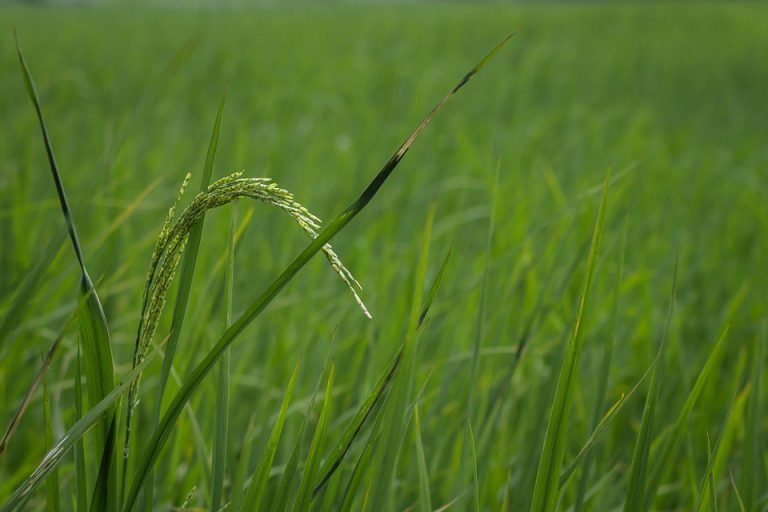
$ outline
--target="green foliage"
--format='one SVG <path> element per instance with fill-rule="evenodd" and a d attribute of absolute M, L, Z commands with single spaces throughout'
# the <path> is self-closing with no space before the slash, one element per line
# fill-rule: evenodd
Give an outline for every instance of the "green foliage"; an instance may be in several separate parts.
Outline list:
<path fill-rule="evenodd" d="M 765 357 L 768 275 L 768 218 L 764 100 L 768 71 L 754 56 L 768 54 L 768 6 L 734 3 L 687 6 L 673 4 L 633 5 L 414 4 L 222 10 L 169 10 L 0 7 L 0 101 L 4 127 L 0 151 L 0 430 L 9 432 L 0 454 L 0 510 L 43 510 L 59 496 L 61 510 L 116 509 L 111 479 L 136 510 L 505 510 L 573 509 L 758 510 L 765 507 Z M 413 144 L 407 132 L 497 38 L 520 26 L 522 30 Z M 166 214 L 188 170 L 194 185 L 175 210 L 152 281 L 164 300 L 145 304 L 153 317 L 140 337 L 147 357 L 132 371 L 148 264 Z M 270 192 L 267 175 L 328 222 L 303 233 L 289 215 L 251 196 Z M 323 261 L 311 261 L 329 242 L 366 289 L 344 274 L 371 312 L 369 321 Z M 614 170 L 604 208 L 599 264 L 590 250 L 607 161 Z M 37 84 L 31 104 L 11 37 L 14 24 Z M 675 253 L 679 262 L 673 317 L 665 327 Z M 657 357 L 657 334 L 668 329 L 664 357 Z M 551 461 L 537 488 L 537 462 Z M 230 211 L 236 203 L 240 217 L 232 234 Z M 227 81 L 226 116 L 218 102 Z M 129 387 L 143 374 L 140 387 L 129 400 Z M 555 428 L 552 411 L 566 411 Z M 381 165 L 402 138 L 406 143 Z M 64 244 L 69 229 L 80 237 Z"/>

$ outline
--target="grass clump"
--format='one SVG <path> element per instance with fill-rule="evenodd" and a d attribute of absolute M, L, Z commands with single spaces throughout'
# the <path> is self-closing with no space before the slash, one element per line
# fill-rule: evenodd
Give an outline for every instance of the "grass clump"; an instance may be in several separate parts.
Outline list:
<path fill-rule="evenodd" d="M 188 173 L 161 229 L 150 261 L 129 378 L 117 387 L 112 383 L 113 363 L 103 310 L 85 268 L 79 242 L 51 147 L 37 94 L 20 48 L 18 54 L 30 96 L 36 108 L 50 164 L 72 240 L 82 272 L 81 286 L 84 297 L 99 315 L 81 315 L 82 337 L 95 354 L 83 356 L 93 365 L 86 375 L 89 391 L 96 390 L 98 395 L 91 394 L 92 408 L 83 417 L 80 405 L 76 408 L 79 420 L 58 444 L 54 445 L 46 390 L 46 428 L 49 452 L 38 467 L 22 484 L 3 507 L 3 511 L 14 510 L 28 499 L 30 493 L 47 474 L 49 510 L 58 510 L 60 493 L 57 467 L 66 451 L 75 445 L 77 450 L 77 503 L 80 508 L 87 506 L 82 492 L 86 487 L 81 436 L 95 424 L 101 424 L 95 443 L 101 448 L 89 510 L 134 510 L 141 491 L 148 482 L 140 508 L 153 508 L 152 475 L 159 457 L 181 412 L 203 380 L 241 332 L 317 252 L 323 252 L 333 270 L 351 290 L 358 305 L 369 319 L 370 314 L 356 291 L 361 287 L 327 242 L 365 208 L 398 165 L 415 140 L 436 113 L 509 39 L 510 35 L 468 72 L 428 114 L 397 150 L 356 200 L 323 230 L 319 219 L 294 199 L 293 195 L 267 178 L 243 178 L 242 173 L 235 173 L 215 181 L 197 194 L 178 217 L 174 213 L 192 175 Z M 225 333 L 187 378 L 162 417 L 156 424 L 133 471 L 133 478 L 126 492 L 127 475 L 132 467 L 129 450 L 133 411 L 138 404 L 139 383 L 166 301 L 167 294 L 190 238 L 196 251 L 201 233 L 199 227 L 208 211 L 246 197 L 277 207 L 289 215 L 312 240 L 304 250 L 249 308 L 233 324 L 228 312 Z M 383 381 L 364 403 L 350 427 L 354 428 L 337 447 L 330 467 L 319 476 L 333 389 L 334 364 L 330 366 L 320 417 L 301 476 L 298 495 L 290 497 L 304 430 L 315 400 L 313 396 L 276 497 L 277 509 L 282 509 L 291 502 L 295 511 L 307 510 L 317 493 L 332 475 L 390 380 L 400 361 L 400 353 Z M 409 361 L 407 375 L 398 382 L 394 421 L 396 426 L 387 430 L 395 443 L 402 416 L 409 414 L 404 401 L 413 384 L 415 337 L 430 305 L 418 316 L 423 286 L 417 283 L 406 343 L 401 353 Z M 218 423 L 213 499 L 211 509 L 218 509 L 222 501 L 224 472 L 220 465 L 226 457 L 226 434 Z M 120 396 L 129 387 L 124 435 L 123 468 L 115 455 L 120 423 Z M 204 173 L 203 185 L 209 180 L 217 144 L 223 105 L 222 101 L 216 121 Z M 255 506 L 259 500 L 272 456 L 265 460 L 253 491 L 246 493 L 246 505 Z M 430 214 L 417 281 L 424 280 L 433 214 Z M 230 228 L 229 275 L 234 271 L 232 262 L 234 227 Z M 225 287 L 227 311 L 231 308 L 231 284 Z M 195 254 L 182 269 L 193 273 Z M 276 423 L 275 443 L 279 438 L 283 419 Z M 123 484 L 119 492 L 116 479 L 122 472 Z M 218 384 L 228 386 L 229 378 L 225 374 Z M 186 300 L 188 281 L 179 298 Z M 176 342 L 166 362 L 172 362 Z M 442 269 L 436 281 L 438 287 L 443 274 Z M 178 320 L 182 321 L 184 313 L 182 306 Z M 395 459 L 388 457 L 390 470 Z M 225 405 L 222 414 L 229 414 Z"/>

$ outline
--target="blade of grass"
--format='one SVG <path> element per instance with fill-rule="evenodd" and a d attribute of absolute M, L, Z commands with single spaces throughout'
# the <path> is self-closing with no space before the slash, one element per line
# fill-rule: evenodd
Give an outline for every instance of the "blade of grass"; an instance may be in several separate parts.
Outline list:
<path fill-rule="evenodd" d="M 414 406 L 414 441 L 416 448 L 417 462 L 419 478 L 419 503 L 420 509 L 424 512 L 432 512 L 431 497 L 428 470 L 421 435 L 421 424 L 418 410 L 418 406 Z"/>
<path fill-rule="evenodd" d="M 434 510 L 436 511 L 433 512 L 444 512 L 450 509 L 465 495 L 467 491 L 465 490 L 445 504 Z"/>
<path fill-rule="evenodd" d="M 605 336 L 605 340 L 602 363 L 598 372 L 598 382 L 595 397 L 595 407 L 592 420 L 592 430 L 595 431 L 600 422 L 600 416 L 607 389 L 614 344 L 617 333 L 619 303 L 623 275 L 628 227 L 628 215 L 625 215 L 622 236 L 618 271 L 615 283 L 610 322 L 611 328 L 609 335 Z M 581 477 L 578 484 L 576 497 L 574 505 L 574 512 L 580 512 L 583 506 L 586 497 L 587 487 L 591 474 L 593 459 L 588 453 L 584 460 Z"/>
<path fill-rule="evenodd" d="M 354 468 L 353 473 L 346 487 L 342 497 L 340 511 L 349 511 L 354 501 L 355 493 L 361 479 L 364 467 L 374 451 L 374 442 L 378 437 L 385 414 L 389 395 L 385 394 L 384 390 L 394 377 L 401 360 L 404 348 L 402 345 L 388 371 L 382 376 L 367 400 L 363 403 L 353 419 L 348 426 L 334 451 L 326 460 L 327 471 L 320 471 L 325 474 L 315 489 L 316 495 L 338 468 L 355 438 L 359 435 L 363 425 L 377 401 L 383 402 L 377 414 L 372 431 Z M 438 272 L 429 289 L 417 323 L 419 329 L 422 329 L 427 318 L 432 305 L 444 279 L 452 252 L 452 244 L 445 255 Z"/>
<path fill-rule="evenodd" d="M 52 176 L 56 187 L 62 211 L 81 272 L 81 294 L 89 294 L 87 312 L 81 316 L 81 329 L 84 340 L 84 349 L 86 361 L 86 373 L 89 380 L 88 390 L 92 403 L 98 403 L 114 385 L 111 349 L 107 327 L 102 307 L 85 266 L 84 260 L 76 228 L 56 161 L 48 133 L 39 99 L 34 82 L 16 36 L 14 32 L 17 53 L 24 78 L 27 91 L 36 111 Z"/>
<path fill-rule="evenodd" d="M 227 460 L 227 448 L 229 408 L 230 366 L 230 354 L 228 349 L 224 354 L 222 360 L 219 364 L 216 387 L 215 420 L 215 436 L 213 452 L 212 493 L 210 511 L 216 512 L 222 508 L 225 471 Z M 231 324 L 234 266 L 234 240 L 236 220 L 234 206 L 231 206 L 228 252 L 228 261 L 225 274 L 224 311 L 224 326 L 225 330 Z"/>
<path fill-rule="evenodd" d="M 697 512 L 705 507 L 705 503 L 707 499 L 711 499 L 711 495 L 707 495 L 705 491 L 708 483 L 714 480 L 715 463 L 722 444 L 721 442 L 724 436 L 737 400 L 738 391 L 732 397 L 717 438 L 713 450 L 709 445 L 709 437 L 708 440 L 708 454 L 707 463 L 699 490 L 695 511 Z"/>
<path fill-rule="evenodd" d="M 254 473 L 246 491 L 242 504 L 236 509 L 244 512 L 260 510 L 261 501 L 263 496 L 277 449 L 279 441 L 281 437 L 288 407 L 290 403 L 299 366 L 298 363 L 293 371 L 286 390 L 284 396 L 276 421 L 268 440 L 267 445 L 258 467 Z"/>
<path fill-rule="evenodd" d="M 647 486 L 647 504 L 652 504 L 663 480 L 680 445 L 684 433 L 688 427 L 688 420 L 710 374 L 719 365 L 729 328 L 726 326 L 723 330 L 721 335 L 711 352 L 704 366 L 698 376 L 680 411 L 671 433 L 654 453 L 654 465 Z"/>
<path fill-rule="evenodd" d="M 212 483 L 211 453 L 207 446 L 205 437 L 196 413 L 191 403 L 186 403 L 184 409 L 184 413 L 186 414 L 196 455 L 199 462 L 200 470 L 202 474 L 198 479 L 198 484 L 195 490 L 196 495 L 209 499 L 211 495 Z M 178 375 L 174 367 L 172 367 L 171 376 L 177 386 L 181 385 L 182 380 Z"/>
<path fill-rule="evenodd" d="M 495 215 L 500 164 L 498 164 L 495 171 L 493 187 L 492 187 L 490 211 L 485 251 L 483 258 L 483 271 L 479 289 L 478 308 L 475 321 L 475 331 L 472 346 L 471 376 L 468 388 L 467 405 L 467 416 L 472 419 L 475 409 L 475 396 L 477 384 L 477 377 L 480 349 L 484 333 L 485 308 L 487 283 L 489 275 L 491 254 L 495 223 Z"/>
<path fill-rule="evenodd" d="M 108 487 L 107 483 L 110 477 L 111 463 L 116 441 L 115 436 L 116 426 L 118 422 L 118 414 L 116 412 L 113 416 L 110 426 L 110 431 L 107 438 L 108 442 L 103 452 L 89 510 L 92 512 L 98 512 L 108 510 L 108 498 L 107 491 Z M 119 411 L 119 405 L 115 410 Z"/>
<path fill-rule="evenodd" d="M 325 463 L 319 473 L 322 475 L 312 494 L 317 495 L 323 487 L 330 479 L 341 463 L 353 442 L 360 432 L 366 420 L 375 406 L 379 402 L 393 378 L 401 360 L 402 352 L 401 348 L 386 372 L 382 376 L 374 387 L 372 391 L 360 407 L 332 451 L 328 456 Z"/>
<path fill-rule="evenodd" d="M 320 454 L 325 441 L 333 388 L 333 380 L 335 367 L 332 363 L 330 370 L 325 391 L 323 404 L 307 458 L 305 462 L 304 469 L 300 483 L 296 501 L 293 508 L 294 512 L 301 512 L 308 510 L 312 496 L 312 488 L 320 461 Z"/>
<path fill-rule="evenodd" d="M 378 444 L 377 442 L 379 438 L 391 395 L 389 393 L 384 399 L 382 404 L 381 411 L 377 416 L 367 440 L 356 463 L 341 499 L 341 504 L 339 508 L 339 512 L 349 512 L 352 508 L 365 471 L 369 466 L 369 464 Z"/>
<path fill-rule="evenodd" d="M 475 438 L 470 420 L 468 418 L 467 424 L 470 448 L 472 476 L 473 478 L 473 503 L 475 512 L 480 512 L 480 492 L 478 474 L 477 456 Z"/>
<path fill-rule="evenodd" d="M 59 512 L 61 508 L 60 499 L 60 486 L 58 469 L 54 469 L 48 475 L 46 479 L 46 512 Z M 50 398 L 47 382 L 47 378 L 43 376 L 43 394 L 44 416 L 44 431 L 45 449 L 48 450 L 53 446 L 54 440 L 51 409 Z"/>
<path fill-rule="evenodd" d="M 453 244 L 451 244 L 443 259 L 442 263 L 434 280 L 430 287 L 423 305 L 421 313 L 418 320 L 418 328 L 422 329 L 435 298 L 441 286 L 445 276 L 453 249 Z"/>
<path fill-rule="evenodd" d="M 737 485 L 733 476 L 733 472 L 729 470 L 729 476 L 731 485 L 734 491 L 736 497 L 740 512 L 747 512 L 742 498 Z"/>
<path fill-rule="evenodd" d="M 161 418 L 163 397 L 165 393 L 183 324 L 202 237 L 205 215 L 200 220 L 192 229 L 180 268 L 180 274 L 172 319 L 170 334 L 166 348 L 161 370 L 153 419 L 151 426 L 153 433 L 158 427 Z M 220 132 L 221 122 L 226 99 L 226 90 L 220 102 L 212 131 L 200 184 L 200 190 L 204 192 L 210 184 Z M 147 483 L 143 494 L 141 510 L 148 511 L 152 509 L 153 499 L 154 475 L 150 472 L 147 478 Z M 129 403 L 126 427 L 125 444 L 123 457 L 126 467 L 129 450 L 129 442 L 131 423 L 131 412 L 134 406 L 133 396 L 129 396 Z M 127 481 L 127 471 L 125 471 L 122 484 L 124 490 Z"/>
<path fill-rule="evenodd" d="M 435 208 L 433 204 L 429 211 L 422 238 L 422 244 L 413 282 L 413 289 L 408 324 L 406 328 L 405 340 L 402 351 L 402 376 L 394 385 L 392 391 L 392 402 L 387 421 L 382 433 L 382 459 L 378 465 L 378 476 L 374 481 L 370 502 L 373 510 L 389 510 L 392 485 L 395 479 L 396 465 L 406 429 L 406 418 L 416 370 L 416 346 L 418 339 L 418 321 L 420 315 L 428 259 Z"/>
<path fill-rule="evenodd" d="M 91 285 L 84 293 L 89 293 L 84 314 L 79 315 L 80 323 L 81 340 L 83 344 L 83 354 L 85 362 L 87 389 L 91 406 L 101 401 L 115 387 L 112 364 L 112 357 L 106 321 L 101 305 L 94 289 Z M 106 483 L 109 509 L 114 510 L 119 508 L 117 482 L 118 471 L 117 462 L 117 454 L 115 450 L 111 454 L 109 477 Z M 109 437 L 108 417 L 115 416 L 114 406 L 107 409 L 101 423 L 96 427 L 96 439 L 102 453 L 107 450 L 116 441 Z M 92 387 L 94 379 L 98 379 L 98 383 Z M 97 348 L 97 354 L 93 353 L 93 348 Z M 112 430 L 112 436 L 116 435 L 116 430 Z M 91 354 L 85 349 L 90 346 Z"/>
<path fill-rule="evenodd" d="M 266 511 L 277 510 L 283 511 L 288 509 L 288 503 L 291 496 L 291 491 L 294 484 L 304 435 L 319 389 L 320 380 L 318 383 L 316 386 L 293 446 L 287 463 L 285 467 L 270 507 L 261 509 Z"/>
<path fill-rule="evenodd" d="M 634 449 L 630 472 L 628 490 L 624 505 L 624 512 L 633 512 L 644 511 L 648 509 L 646 481 L 648 477 L 648 464 L 653 438 L 654 419 L 656 411 L 656 404 L 660 390 L 659 377 L 660 359 L 654 368 L 643 412 L 640 428 Z M 672 292 L 663 334 L 659 348 L 658 358 L 663 357 L 670 328 L 676 294 L 677 272 L 677 258 L 674 267 L 672 283 Z"/>
<path fill-rule="evenodd" d="M 610 169 L 605 180 L 587 263 L 587 271 L 580 301 L 578 314 L 569 340 L 557 383 L 554 401 L 547 426 L 543 448 L 536 476 L 531 512 L 550 512 L 555 510 L 558 498 L 558 487 L 565 444 L 569 415 L 583 342 L 582 325 L 597 262 L 602 234 L 608 188 L 610 181 Z"/>
<path fill-rule="evenodd" d="M 508 470 L 505 482 L 503 488 L 503 496 L 501 505 L 500 510 L 502 512 L 509 512 L 510 508 L 510 499 L 511 487 L 510 482 L 512 479 L 512 470 L 511 465 Z"/>
<path fill-rule="evenodd" d="M 404 346 L 402 344 L 388 370 L 382 375 L 377 384 L 358 410 L 355 416 L 350 422 L 335 449 L 327 458 L 323 471 L 325 475 L 315 489 L 313 494 L 317 494 L 338 468 L 354 440 L 359 434 L 370 413 L 383 396 L 387 386 L 392 382 L 403 355 Z M 419 331 L 423 328 L 432 305 L 444 279 L 452 251 L 452 243 L 444 257 L 438 272 L 430 287 L 417 322 Z M 383 406 L 378 414 L 383 414 Z"/>
<path fill-rule="evenodd" d="M 728 465 L 732 463 L 733 447 L 737 439 L 745 424 L 745 413 L 748 401 L 751 395 L 751 388 L 748 383 L 742 390 L 735 389 L 736 397 L 732 412 L 726 420 L 723 428 L 719 436 L 719 445 L 714 454 L 712 465 L 712 471 L 716 480 L 719 480 L 720 475 L 724 475 L 727 466 L 732 479 L 732 468 Z M 741 380 L 741 372 L 735 372 L 737 380 Z M 734 486 L 734 490 L 738 495 L 738 490 Z M 704 501 L 708 500 L 707 496 Z"/>
<path fill-rule="evenodd" d="M 621 396 L 608 410 L 598 422 L 587 441 L 582 447 L 569 466 L 561 473 L 559 487 L 562 489 L 568 481 L 578 466 L 580 462 L 586 458 L 604 430 L 618 414 L 626 403 L 630 399 L 656 367 L 660 359 L 662 353 L 660 349 L 650 366 L 646 370 L 645 372 L 629 392 Z"/>
<path fill-rule="evenodd" d="M 711 468 L 708 473 L 709 489 L 709 493 L 711 504 L 711 508 L 710 508 L 712 512 L 717 512 L 718 508 L 717 503 L 717 498 L 716 487 L 714 477 Z M 713 458 L 711 445 L 710 441 L 709 436 L 707 436 L 708 458 L 708 464 Z"/>
<path fill-rule="evenodd" d="M 81 438 L 76 441 L 74 449 L 75 463 L 75 490 L 76 512 L 86 512 L 88 509 L 87 479 L 83 438 Z M 76 421 L 80 421 L 83 416 L 83 399 L 82 382 L 80 345 L 78 342 L 78 348 L 75 363 L 74 401 L 75 405 Z"/>
<path fill-rule="evenodd" d="M 179 71 L 186 60 L 192 55 L 199 45 L 201 40 L 199 36 L 193 36 L 187 39 L 184 43 L 165 64 L 161 71 L 148 83 L 128 118 L 123 123 L 119 132 L 110 148 L 111 152 L 105 152 L 105 165 L 113 167 L 118 160 L 121 152 L 126 148 L 125 142 L 140 125 L 141 118 L 145 111 L 154 105 L 161 98 L 164 86 L 168 84 L 175 73 Z"/>
<path fill-rule="evenodd" d="M 758 469 L 761 462 L 759 440 L 761 416 L 761 390 L 762 372 L 765 359 L 765 348 L 768 335 L 768 321 L 765 321 L 755 346 L 751 382 L 751 393 L 749 399 L 745 422 L 745 435 L 743 452 L 741 494 L 745 509 L 749 511 L 755 510 L 757 506 L 757 485 Z"/>
<path fill-rule="evenodd" d="M 81 272 L 80 289 L 82 296 L 87 295 L 87 306 L 79 318 L 85 364 L 85 371 L 88 384 L 87 390 L 91 406 L 102 400 L 114 387 L 113 358 L 109 333 L 103 309 L 86 267 L 76 228 L 49 137 L 37 91 L 31 73 L 21 50 L 17 36 L 14 31 L 17 54 L 24 78 L 27 91 L 36 111 L 52 176 L 56 187 L 61 208 Z M 114 410 L 108 408 L 100 426 L 96 430 L 97 443 L 102 451 L 113 441 L 106 438 L 109 427 L 109 418 L 114 414 Z M 115 510 L 118 506 L 117 499 L 117 458 L 112 461 L 114 468 L 108 483 L 109 503 Z"/>
<path fill-rule="evenodd" d="M 149 440 L 136 469 L 134 479 L 126 496 L 124 507 L 125 512 L 131 511 L 148 472 L 152 469 L 161 449 L 167 440 L 171 430 L 183 407 L 222 354 L 249 323 L 259 315 L 274 298 L 315 254 L 356 216 L 360 213 L 373 198 L 397 166 L 420 133 L 447 101 L 471 79 L 504 45 L 511 38 L 513 33 L 501 42 L 463 77 L 457 85 L 435 106 L 377 174 L 358 198 L 319 233 L 267 289 L 225 332 L 206 356 L 195 368 L 175 397 Z"/>
<path fill-rule="evenodd" d="M 647 510 L 645 498 L 646 492 L 647 467 L 653 435 L 653 425 L 659 391 L 658 366 L 655 366 L 653 372 L 644 409 L 640 429 L 634 450 L 629 479 L 629 487 L 624 507 L 624 512 L 639 512 Z"/>
<path fill-rule="evenodd" d="M 250 488 L 252 478 L 248 482 L 248 486 L 246 489 L 246 480 L 249 475 L 248 470 L 249 463 L 251 459 L 256 431 L 256 413 L 251 413 L 239 452 L 239 460 L 233 477 L 232 492 L 230 503 L 230 509 L 234 511 L 243 510 L 244 496 L 245 492 Z"/>

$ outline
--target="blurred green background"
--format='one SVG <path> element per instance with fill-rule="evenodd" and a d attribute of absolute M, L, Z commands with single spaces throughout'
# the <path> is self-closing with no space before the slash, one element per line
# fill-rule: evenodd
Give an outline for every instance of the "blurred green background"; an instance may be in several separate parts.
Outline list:
<path fill-rule="evenodd" d="M 112 1 L 109 7 L 0 5 L 0 305 L 6 307 L 22 279 L 64 227 L 31 105 L 26 95 L 13 44 L 15 26 L 38 88 L 91 273 L 98 284 L 113 336 L 118 377 L 130 368 L 133 340 L 151 248 L 185 173 L 191 170 L 196 188 L 217 106 L 227 83 L 229 90 L 214 178 L 242 169 L 249 176 L 269 176 L 326 220 L 350 203 L 433 104 L 483 55 L 510 31 L 521 29 L 508 45 L 436 118 L 368 209 L 333 244 L 361 284 L 374 320 L 366 320 L 322 260 L 314 261 L 234 344 L 231 455 L 236 462 L 251 421 L 256 453 L 264 443 L 291 370 L 302 359 L 296 402 L 307 400 L 329 354 L 336 363 L 336 393 L 330 436 L 336 437 L 403 339 L 426 212 L 436 206 L 428 275 L 432 278 L 449 246 L 455 251 L 429 323 L 419 341 L 417 383 L 424 445 L 435 509 L 459 496 L 456 509 L 472 509 L 464 443 L 467 413 L 476 433 L 482 509 L 498 511 L 506 494 L 512 511 L 527 509 L 562 348 L 574 321 L 601 184 L 610 166 L 613 170 L 602 253 L 585 322 L 586 343 L 566 451 L 566 464 L 589 436 L 596 373 L 605 336 L 611 336 L 610 313 L 624 231 L 626 254 L 608 395 L 610 403 L 632 387 L 652 361 L 664 324 L 677 259 L 678 285 L 662 381 L 656 436 L 672 423 L 724 324 L 731 325 L 724 359 L 708 383 L 656 505 L 662 510 L 690 509 L 707 461 L 706 436 L 718 433 L 732 395 L 746 383 L 762 321 L 768 314 L 768 95 L 768 5 L 754 3 L 357 3 L 331 4 L 229 2 L 224 10 L 211 3 L 159 3 L 140 9 Z M 0 353 L 0 418 L 5 426 L 77 297 L 78 268 L 69 246 L 64 246 Z M 255 209 L 236 254 L 235 313 L 241 312 L 307 242 L 283 215 L 243 200 L 238 207 L 239 220 Z M 221 332 L 221 274 L 212 271 L 226 248 L 228 214 L 214 211 L 208 219 L 176 370 L 182 378 Z M 645 392 L 642 388 L 602 436 L 589 507 L 606 511 L 622 505 Z M 164 463 L 161 503 L 177 505 L 205 478 L 185 415 Z M 45 454 L 38 435 L 43 411 L 37 399 L 0 464 L 0 502 Z M 50 369 L 57 433 L 71 423 L 72 362 L 77 350 L 73 333 Z M 744 416 L 736 425 L 717 483 L 723 510 L 738 510 L 727 468 L 740 484 Z M 415 504 L 419 485 L 411 438 L 404 440 L 394 492 L 397 511 Z M 193 401 L 204 436 L 210 440 L 212 382 Z M 275 464 L 284 464 L 303 415 L 296 406 Z M 159 364 L 148 369 L 142 389 L 150 404 Z M 476 383 L 470 379 L 473 340 L 481 346 Z M 761 452 L 756 488 L 765 490 L 767 457 Z M 576 477 L 564 488 L 561 506 L 572 504 Z M 476 410 L 467 412 L 467 389 L 479 396 Z M 485 246 L 492 212 L 495 223 L 488 253 Z M 517 368 L 514 355 L 521 341 L 527 345 Z M 342 466 L 342 479 L 350 475 L 355 458 Z M 767 416 L 762 415 L 758 428 L 765 441 Z M 193 502 L 206 504 L 204 485 Z"/>

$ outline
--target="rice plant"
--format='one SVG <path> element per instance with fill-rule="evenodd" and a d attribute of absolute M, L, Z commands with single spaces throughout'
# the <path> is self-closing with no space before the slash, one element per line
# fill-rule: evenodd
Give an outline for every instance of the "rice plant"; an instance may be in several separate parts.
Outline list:
<path fill-rule="evenodd" d="M 768 506 L 765 411 L 768 265 L 764 91 L 768 73 L 757 56 L 768 54 L 768 6 L 749 3 L 572 4 L 383 2 L 286 2 L 201 0 L 175 8 L 149 0 L 129 9 L 117 0 L 99 0 L 99 6 L 0 4 L 0 108 L 4 126 L 0 156 L 0 510 L 107 511 L 444 511 L 763 510 Z M 523 27 L 508 45 L 463 73 L 509 27 Z M 426 130 L 438 110 L 471 80 L 469 90 Z M 434 91 L 461 76 L 443 99 Z"/>
<path fill-rule="evenodd" d="M 84 355 L 91 408 L 54 446 L 46 386 L 46 434 L 48 453 L 38 467 L 16 490 L 2 510 L 13 510 L 23 505 L 44 477 L 48 481 L 48 510 L 60 510 L 58 465 L 68 450 L 95 424 L 102 425 L 95 442 L 100 449 L 98 476 L 90 499 L 78 499 L 78 506 L 94 510 L 133 510 L 146 479 L 150 475 L 176 420 L 192 394 L 243 328 L 251 322 L 316 252 L 322 251 L 332 269 L 350 290 L 365 316 L 372 318 L 357 292 L 361 287 L 327 242 L 370 202 L 424 128 L 447 101 L 510 39 L 511 34 L 465 75 L 429 113 L 388 161 L 361 195 L 326 228 L 322 228 L 320 219 L 295 200 L 292 194 L 267 178 L 244 178 L 242 172 L 230 174 L 204 187 L 176 219 L 176 209 L 191 177 L 188 173 L 159 233 L 151 258 L 145 286 L 131 370 L 123 384 L 115 386 L 113 382 L 113 360 L 103 309 L 85 267 L 82 251 L 49 137 L 35 85 L 17 39 L 17 51 L 28 93 L 36 109 L 50 166 L 74 249 L 82 271 L 81 289 L 90 317 L 78 310 L 81 321 L 81 339 L 90 341 L 85 346 L 94 353 Z M 227 328 L 221 338 L 185 382 L 153 431 L 134 470 L 130 487 L 124 487 L 131 464 L 130 456 L 132 417 L 139 400 L 139 385 L 170 289 L 187 244 L 208 211 L 228 204 L 241 198 L 254 199 L 278 208 L 289 215 L 312 241 L 285 271 L 240 318 Z M 284 486 L 277 499 L 277 509 L 283 509 L 291 501 L 295 510 L 307 510 L 315 496 L 336 468 L 374 405 L 391 380 L 400 360 L 400 354 L 352 424 L 354 430 L 342 443 L 343 451 L 335 456 L 333 464 L 320 479 L 320 452 L 323 448 L 333 382 L 333 365 L 326 387 L 320 421 L 314 435 L 297 494 L 292 495 L 291 475 L 283 475 Z M 128 387 L 122 469 L 116 456 L 117 430 L 120 423 L 120 397 Z M 270 459 L 265 459 L 255 490 L 246 494 L 245 508 L 258 505 Z M 216 120 L 206 165 L 204 183 L 210 176 L 217 143 L 223 105 L 223 101 Z M 87 488 L 84 471 L 77 470 L 78 489 Z M 425 317 L 428 304 L 418 319 L 413 315 L 412 333 Z M 142 508 L 153 508 L 150 490 L 141 504 Z M 301 438 L 300 434 L 292 459 L 294 472 Z M 217 503 L 221 503 L 222 476 L 218 476 Z M 15 419 L 3 440 L 5 446 L 14 429 Z M 123 484 L 118 492 L 117 477 L 122 472 Z M 417 308 L 421 302 L 418 294 L 414 304 Z M 45 364 L 49 363 L 58 341 Z M 16 416 L 23 414 L 26 403 Z M 37 380 L 28 395 L 35 390 Z"/>

